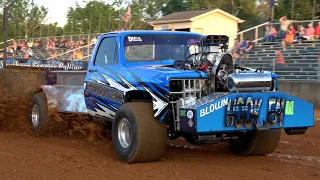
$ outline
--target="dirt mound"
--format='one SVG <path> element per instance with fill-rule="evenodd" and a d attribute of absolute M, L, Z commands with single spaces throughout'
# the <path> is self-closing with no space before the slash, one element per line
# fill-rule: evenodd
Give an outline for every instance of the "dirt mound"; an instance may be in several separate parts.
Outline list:
<path fill-rule="evenodd" d="M 9 130 L 21 131 L 26 132 L 30 129 L 27 123 L 28 112 L 33 92 L 40 89 L 40 85 L 45 84 L 45 71 L 41 69 L 34 68 L 20 67 L 7 67 L 0 71 L 0 105 L 1 109 L 0 116 L 0 129 Z"/>
<path fill-rule="evenodd" d="M 88 142 L 92 142 L 98 140 L 102 140 L 111 139 L 110 134 L 111 124 L 101 119 L 95 119 L 85 114 L 68 114 L 56 113 L 51 116 L 52 125 L 49 136 L 70 137 L 87 140 Z"/>
<path fill-rule="evenodd" d="M 46 84 L 46 70 L 38 68 L 18 67 L 7 67 L 4 69 L 0 70 L 0 130 L 20 132 L 30 134 L 32 133 L 30 126 L 28 122 L 29 118 L 29 113 L 31 106 L 33 93 L 41 90 L 41 85 Z M 53 113 L 53 115 L 50 119 L 52 120 L 52 129 L 48 135 L 53 136 L 70 136 L 84 138 L 89 141 L 93 141 L 96 139 L 106 138 L 106 132 L 104 131 L 106 124 L 100 120 L 90 118 L 88 115 L 74 114 L 64 115 L 66 114 Z"/>

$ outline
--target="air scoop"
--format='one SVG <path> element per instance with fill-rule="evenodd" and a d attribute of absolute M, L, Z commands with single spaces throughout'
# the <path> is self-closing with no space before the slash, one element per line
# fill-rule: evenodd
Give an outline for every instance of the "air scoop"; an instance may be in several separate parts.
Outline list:
<path fill-rule="evenodd" d="M 233 73 L 228 76 L 227 81 L 227 87 L 230 92 L 257 92 L 268 91 L 271 89 L 272 85 L 272 78 L 269 74 L 261 73 Z"/>

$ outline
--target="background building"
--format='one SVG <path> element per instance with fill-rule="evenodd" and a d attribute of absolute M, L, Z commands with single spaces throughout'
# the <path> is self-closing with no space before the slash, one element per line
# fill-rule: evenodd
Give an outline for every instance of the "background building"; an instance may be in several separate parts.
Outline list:
<path fill-rule="evenodd" d="M 154 30 L 161 30 L 182 31 L 195 32 L 200 33 L 206 35 L 214 34 L 215 35 L 226 35 L 230 37 L 230 41 L 229 46 L 233 46 L 234 40 L 237 36 L 238 28 L 238 24 L 244 22 L 244 21 L 220 9 L 215 9 L 213 10 L 211 9 L 209 10 L 187 11 L 183 12 L 179 12 L 173 13 L 153 21 L 149 22 L 153 27 Z"/>

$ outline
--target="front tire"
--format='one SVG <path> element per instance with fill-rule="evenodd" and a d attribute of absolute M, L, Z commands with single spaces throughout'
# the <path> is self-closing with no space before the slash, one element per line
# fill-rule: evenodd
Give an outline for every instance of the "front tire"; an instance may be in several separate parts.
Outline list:
<path fill-rule="evenodd" d="M 160 122 L 155 119 L 153 114 L 152 103 L 146 102 L 128 102 L 121 106 L 118 110 L 115 116 L 114 121 L 112 125 L 112 140 L 116 153 L 120 159 L 124 162 L 129 163 L 150 162 L 159 160 L 166 152 L 168 138 L 167 137 L 167 129 L 166 124 Z"/>
<path fill-rule="evenodd" d="M 32 132 L 37 136 L 42 136 L 47 135 L 47 131 L 49 126 L 49 122 L 48 109 L 47 100 L 45 94 L 42 92 L 38 93 L 37 93 L 33 96 L 32 103 L 30 108 L 29 119 L 29 123 L 31 127 Z"/>
<path fill-rule="evenodd" d="M 252 131 L 245 134 L 241 134 L 239 137 L 239 140 L 229 140 L 230 149 L 234 154 L 244 156 L 260 156 L 268 154 L 273 152 L 277 147 L 279 143 L 281 134 L 281 129 L 272 129 L 270 130 Z"/>

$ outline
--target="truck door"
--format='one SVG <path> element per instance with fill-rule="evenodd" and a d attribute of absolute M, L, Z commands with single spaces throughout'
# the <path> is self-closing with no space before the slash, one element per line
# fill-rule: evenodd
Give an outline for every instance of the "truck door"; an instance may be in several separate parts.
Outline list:
<path fill-rule="evenodd" d="M 118 36 L 115 34 L 113 35 L 109 35 L 99 38 L 98 45 L 94 51 L 91 58 L 88 68 L 87 75 L 85 81 L 84 93 L 86 105 L 89 114 L 93 116 L 98 116 L 110 119 L 113 119 L 116 111 L 119 108 L 123 101 L 123 92 L 113 87 L 114 81 L 112 77 L 117 73 L 119 66 Z"/>

